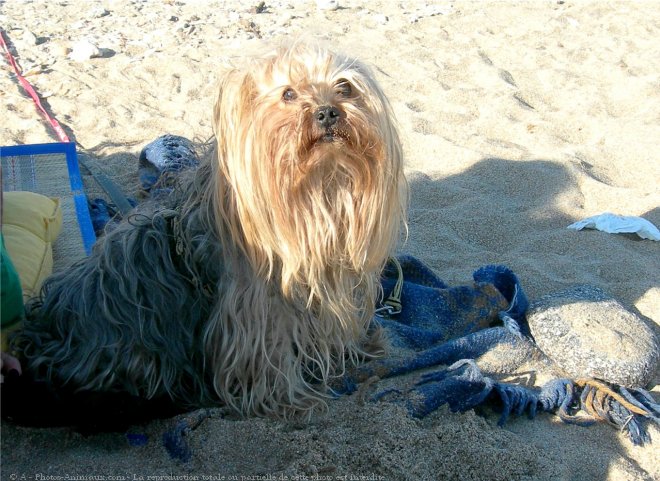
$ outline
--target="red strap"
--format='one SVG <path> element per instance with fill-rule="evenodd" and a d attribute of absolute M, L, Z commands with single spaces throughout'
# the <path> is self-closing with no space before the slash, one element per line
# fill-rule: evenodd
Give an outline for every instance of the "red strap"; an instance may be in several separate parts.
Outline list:
<path fill-rule="evenodd" d="M 37 93 L 29 82 L 22 76 L 20 68 L 18 67 L 14 58 L 6 45 L 5 38 L 6 33 L 0 29 L 0 42 L 5 52 L 9 62 L 13 68 L 22 87 L 32 98 L 37 107 L 46 118 L 59 138 L 61 142 L 70 142 L 70 140 L 56 119 L 50 116 L 46 109 L 42 106 L 41 101 Z"/>

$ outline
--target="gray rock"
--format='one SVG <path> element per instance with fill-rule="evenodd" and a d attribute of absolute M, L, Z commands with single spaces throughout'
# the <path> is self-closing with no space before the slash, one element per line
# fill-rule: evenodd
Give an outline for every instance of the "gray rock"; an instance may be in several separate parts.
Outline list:
<path fill-rule="evenodd" d="M 573 378 L 592 377 L 630 387 L 646 385 L 653 377 L 660 358 L 660 347 L 654 332 L 642 320 L 600 289 L 590 286 L 578 286 L 542 298 L 531 306 L 528 313 L 528 320 L 530 331 L 540 349 L 560 368 Z"/>
<path fill-rule="evenodd" d="M 73 45 L 72 50 L 69 55 L 71 59 L 79 62 L 83 62 L 92 58 L 97 58 L 102 56 L 101 50 L 94 44 L 88 40 L 84 39 L 77 42 Z"/>
<path fill-rule="evenodd" d="M 88 12 L 88 16 L 92 18 L 101 18 L 110 15 L 110 13 L 111 12 L 99 5 L 92 7 Z"/>
<path fill-rule="evenodd" d="M 338 0 L 316 0 L 318 10 L 326 10 L 333 11 L 338 9 L 339 8 L 339 4 Z"/>

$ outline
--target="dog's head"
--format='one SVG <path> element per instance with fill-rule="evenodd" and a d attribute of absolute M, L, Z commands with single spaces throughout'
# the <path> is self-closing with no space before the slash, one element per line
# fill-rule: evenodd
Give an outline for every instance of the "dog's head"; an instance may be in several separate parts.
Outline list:
<path fill-rule="evenodd" d="M 395 244 L 404 217 L 405 183 L 402 171 L 402 150 L 388 101 L 368 69 L 354 59 L 318 48 L 298 45 L 252 61 L 246 68 L 229 70 L 222 80 L 214 117 L 217 144 L 219 212 L 230 225 L 255 268 L 266 276 L 279 275 L 285 295 L 295 283 L 306 285 L 313 296 L 323 281 L 330 287 L 343 281 L 332 274 L 345 269 L 358 273 L 379 271 Z"/>

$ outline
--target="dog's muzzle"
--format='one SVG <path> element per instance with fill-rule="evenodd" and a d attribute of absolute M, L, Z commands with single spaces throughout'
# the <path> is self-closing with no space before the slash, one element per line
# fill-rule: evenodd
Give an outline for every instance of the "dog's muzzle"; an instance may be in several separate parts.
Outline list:
<path fill-rule="evenodd" d="M 321 136 L 317 140 L 324 143 L 333 142 L 337 139 L 337 129 L 341 114 L 340 109 L 327 105 L 318 108 L 313 114 L 313 118 L 320 135 Z"/>
<path fill-rule="evenodd" d="M 314 113 L 314 118 L 320 128 L 325 129 L 329 129 L 335 125 L 339 119 L 340 115 L 340 111 L 336 107 L 328 106 L 322 106 L 317 109 Z"/>

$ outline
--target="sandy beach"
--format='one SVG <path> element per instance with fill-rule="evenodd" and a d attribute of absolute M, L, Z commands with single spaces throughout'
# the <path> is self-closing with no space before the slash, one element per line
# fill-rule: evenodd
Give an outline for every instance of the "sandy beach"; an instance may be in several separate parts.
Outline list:
<path fill-rule="evenodd" d="M 339 0 L 340 9 L 321 10 L 315 1 L 258 1 L 30 1 L 0 1 L 0 26 L 8 36 L 22 70 L 80 150 L 96 162 L 131 195 L 135 195 L 138 154 L 143 146 L 165 132 L 197 139 L 209 138 L 219 70 L 229 61 L 290 40 L 309 39 L 357 57 L 370 65 L 392 104 L 403 141 L 410 192 L 409 237 L 400 250 L 424 260 L 449 285 L 469 284 L 473 270 L 487 264 L 507 264 L 519 277 L 531 300 L 580 283 L 600 287 L 660 332 L 660 243 L 629 236 L 566 229 L 574 221 L 606 212 L 642 217 L 660 226 L 660 77 L 660 1 L 456 1 L 452 2 Z M 513 418 L 503 427 L 497 427 L 498 414 L 488 409 L 452 415 L 446 406 L 421 421 L 409 417 L 403 408 L 383 403 L 362 403 L 355 395 L 334 401 L 308 424 L 259 419 L 236 420 L 218 415 L 204 421 L 189 437 L 194 457 L 187 464 L 170 459 L 160 440 L 171 421 L 158 421 L 134 430 L 147 436 L 146 446 L 130 446 L 123 434 L 84 436 L 66 429 L 25 429 L 2 422 L 2 480 L 41 479 L 38 475 L 81 476 L 147 481 L 147 476 L 197 476 L 201 479 L 271 479 L 660 480 L 660 431 L 650 428 L 655 445 L 636 447 L 612 427 L 601 424 L 587 428 L 565 424 L 552 415 Z M 1 146 L 58 141 L 26 95 L 5 59 L 0 64 Z M 83 41 L 98 47 L 94 58 L 71 58 Z M 659 399 L 657 381 L 646 387 Z M 87 178 L 90 193 L 99 187 Z"/>

